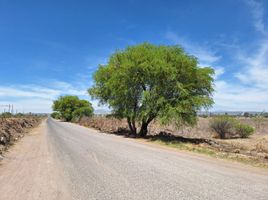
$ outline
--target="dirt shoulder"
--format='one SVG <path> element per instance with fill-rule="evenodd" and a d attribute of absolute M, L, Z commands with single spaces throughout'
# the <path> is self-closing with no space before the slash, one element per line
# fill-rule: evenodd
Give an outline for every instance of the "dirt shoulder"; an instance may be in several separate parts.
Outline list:
<path fill-rule="evenodd" d="M 54 155 L 48 143 L 46 132 L 46 122 L 44 121 L 37 127 L 32 129 L 24 138 L 5 153 L 5 157 L 0 164 L 0 189 L 1 199 L 11 200 L 32 199 L 52 199 L 69 199 L 68 189 L 65 188 L 66 183 L 62 182 L 62 173 L 54 159 Z"/>
<path fill-rule="evenodd" d="M 12 145 L 21 138 L 28 132 L 33 128 L 38 126 L 41 122 L 43 118 L 37 117 L 27 117 L 23 118 L 0 118 L 0 156 L 5 151 Z"/>

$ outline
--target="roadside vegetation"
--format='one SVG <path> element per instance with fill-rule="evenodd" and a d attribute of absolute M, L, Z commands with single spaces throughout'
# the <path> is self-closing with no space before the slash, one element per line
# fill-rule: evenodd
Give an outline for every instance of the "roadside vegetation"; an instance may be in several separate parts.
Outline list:
<path fill-rule="evenodd" d="M 236 118 L 226 115 L 222 116 L 219 116 L 212 118 L 210 122 L 210 126 L 218 135 L 221 139 L 232 138 L 247 138 L 254 133 L 254 128 L 249 125 L 241 123 Z"/>
<path fill-rule="evenodd" d="M 53 108 L 54 112 L 50 116 L 56 119 L 61 119 L 68 122 L 73 121 L 73 122 L 78 121 L 83 117 L 89 117 L 93 115 L 94 110 L 91 103 L 88 101 L 79 99 L 77 96 L 62 96 L 53 102 Z"/>
<path fill-rule="evenodd" d="M 268 169 L 268 165 L 267 158 L 261 158 L 257 156 L 241 154 L 242 153 L 234 152 L 222 151 L 217 149 L 210 145 L 202 143 L 200 144 L 196 144 L 189 142 L 184 142 L 177 140 L 169 140 L 166 137 L 162 138 L 157 138 L 149 140 L 157 144 L 162 145 L 184 151 L 188 151 L 201 154 L 220 159 L 225 159 L 230 160 L 235 162 L 239 162 L 250 165 L 258 167 L 260 167 Z"/>
<path fill-rule="evenodd" d="M 26 114 L 22 113 L 16 113 L 6 112 L 2 112 L 4 113 L 0 113 L 0 119 L 15 118 L 20 118 L 35 117 L 41 117 L 46 116 L 45 114 L 41 115 L 42 114 L 25 113 Z"/>

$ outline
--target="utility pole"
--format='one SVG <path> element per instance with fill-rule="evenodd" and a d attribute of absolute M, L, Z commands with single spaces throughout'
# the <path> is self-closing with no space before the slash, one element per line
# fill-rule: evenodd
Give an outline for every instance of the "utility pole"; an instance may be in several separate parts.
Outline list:
<path fill-rule="evenodd" d="M 6 112 L 6 108 L 9 108 L 8 112 L 9 111 L 10 113 L 10 105 L 0 105 L 0 107 L 4 107 L 4 112 Z"/>

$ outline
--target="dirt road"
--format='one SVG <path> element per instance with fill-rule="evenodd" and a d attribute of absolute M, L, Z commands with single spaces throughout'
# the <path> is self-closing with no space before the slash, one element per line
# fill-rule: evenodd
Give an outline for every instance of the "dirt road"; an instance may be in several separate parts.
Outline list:
<path fill-rule="evenodd" d="M 0 200 L 30 200 L 45 199 L 49 200 L 58 199 L 79 199 L 84 200 L 97 199 L 101 200 L 110 199 L 118 200 L 122 199 L 155 199 L 211 199 L 268 200 L 268 172 L 263 170 L 229 162 L 216 160 L 203 156 L 169 150 L 112 135 L 101 134 L 94 130 L 68 123 L 59 122 L 49 119 L 28 136 L 24 138 L 5 155 L 5 159 L 1 162 L 0 171 Z"/>

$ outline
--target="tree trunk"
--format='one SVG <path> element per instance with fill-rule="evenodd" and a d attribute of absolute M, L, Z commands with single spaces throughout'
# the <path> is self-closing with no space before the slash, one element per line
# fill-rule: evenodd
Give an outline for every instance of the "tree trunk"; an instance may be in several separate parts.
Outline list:
<path fill-rule="evenodd" d="M 128 116 L 127 120 L 129 128 L 132 134 L 136 135 L 137 133 L 136 131 L 135 120 L 133 124 L 132 123 L 129 117 Z"/>
<path fill-rule="evenodd" d="M 143 121 L 140 129 L 139 136 L 141 137 L 145 137 L 147 135 L 148 131 L 148 123 Z"/>
<path fill-rule="evenodd" d="M 133 134 L 137 135 L 135 134 L 137 134 L 137 130 L 134 118 L 132 121 L 132 125 L 133 131 L 132 130 Z"/>
<path fill-rule="evenodd" d="M 148 131 L 148 126 L 152 120 L 156 117 L 156 115 L 152 115 L 146 120 L 142 120 L 142 123 L 139 134 L 140 137 L 145 137 L 147 135 Z"/>

